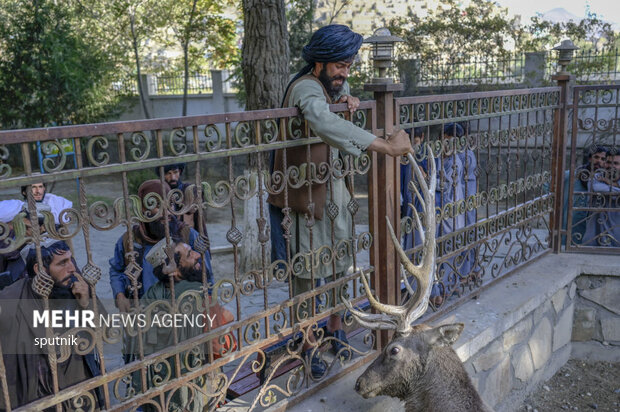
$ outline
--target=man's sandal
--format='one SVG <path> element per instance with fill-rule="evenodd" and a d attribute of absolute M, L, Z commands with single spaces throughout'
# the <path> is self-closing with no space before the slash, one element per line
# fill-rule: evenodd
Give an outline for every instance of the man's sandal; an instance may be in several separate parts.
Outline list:
<path fill-rule="evenodd" d="M 325 335 L 333 338 L 335 338 L 331 340 L 332 352 L 337 356 L 343 358 L 343 360 L 349 360 L 352 358 L 353 354 L 348 345 L 349 343 L 347 339 L 346 332 L 341 329 L 332 332 L 326 331 Z"/>

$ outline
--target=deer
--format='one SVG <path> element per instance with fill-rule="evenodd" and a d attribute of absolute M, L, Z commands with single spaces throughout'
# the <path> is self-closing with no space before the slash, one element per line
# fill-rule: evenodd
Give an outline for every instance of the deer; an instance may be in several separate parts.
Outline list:
<path fill-rule="evenodd" d="M 412 165 L 420 190 L 411 181 L 409 185 L 423 206 L 423 227 L 419 213 L 413 208 L 415 224 L 419 231 L 423 245 L 423 257 L 417 266 L 407 256 L 387 219 L 387 227 L 405 272 L 400 273 L 410 297 L 402 306 L 382 304 L 374 297 L 364 272 L 360 277 L 370 304 L 376 313 L 368 313 L 355 309 L 347 299 L 342 300 L 360 325 L 369 329 L 394 331 L 393 337 L 378 356 L 356 381 L 355 390 L 366 399 L 381 395 L 395 397 L 405 402 L 405 411 L 441 412 L 452 411 L 492 412 L 491 408 L 485 403 L 478 393 L 458 356 L 451 346 L 460 336 L 464 328 L 464 323 L 449 324 L 432 327 L 424 324 L 412 325 L 414 321 L 426 312 L 436 269 L 435 234 L 436 229 L 435 212 L 436 168 L 432 149 L 428 145 L 429 184 L 412 155 L 408 153 L 408 158 Z M 406 272 L 416 280 L 417 288 L 413 289 Z"/>

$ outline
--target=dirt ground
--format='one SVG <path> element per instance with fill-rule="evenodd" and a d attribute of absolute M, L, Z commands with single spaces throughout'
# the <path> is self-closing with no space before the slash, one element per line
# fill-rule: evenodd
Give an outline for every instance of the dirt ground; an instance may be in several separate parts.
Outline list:
<path fill-rule="evenodd" d="M 589 411 L 593 410 L 615 412 L 620 411 L 620 363 L 600 362 L 589 362 L 578 360 L 569 360 L 550 380 L 541 385 L 539 389 L 525 401 L 519 411 L 547 412 L 567 410 L 576 411 Z"/>

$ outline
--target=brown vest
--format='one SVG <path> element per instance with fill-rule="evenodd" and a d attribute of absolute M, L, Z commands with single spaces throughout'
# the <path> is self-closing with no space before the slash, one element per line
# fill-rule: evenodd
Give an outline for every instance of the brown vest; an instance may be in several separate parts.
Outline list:
<path fill-rule="evenodd" d="M 310 200 L 308 188 L 308 182 L 318 175 L 325 183 L 312 182 L 311 187 L 314 219 L 322 220 L 326 200 L 328 176 L 324 173 L 319 173 L 320 164 L 329 165 L 330 147 L 325 143 L 310 144 L 310 151 L 312 164 L 310 168 L 306 167 L 306 183 L 299 188 L 287 187 L 288 195 L 288 207 L 298 213 L 311 215 L 309 204 Z M 300 146 L 292 148 L 276 150 L 274 161 L 274 172 L 282 172 L 286 178 L 284 167 L 283 154 L 286 149 L 287 168 L 294 166 L 300 169 L 307 164 L 307 146 Z M 320 80 L 313 75 L 309 74 L 301 77 L 291 84 L 283 102 L 283 107 L 289 107 L 290 93 L 298 82 L 308 79 L 316 81 L 321 87 L 324 93 L 327 104 L 332 104 L 331 99 Z M 285 208 L 284 189 L 280 193 L 268 195 L 267 202 L 280 208 Z M 288 179 L 285 179 L 284 183 L 288 185 Z"/>

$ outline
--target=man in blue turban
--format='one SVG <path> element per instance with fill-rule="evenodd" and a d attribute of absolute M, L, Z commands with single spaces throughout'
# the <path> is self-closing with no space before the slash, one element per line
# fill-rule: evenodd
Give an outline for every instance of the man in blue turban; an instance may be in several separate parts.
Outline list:
<path fill-rule="evenodd" d="M 290 186 L 279 194 L 269 195 L 271 222 L 272 260 L 282 266 L 287 263 L 292 273 L 292 289 L 295 296 L 313 290 L 323 281 L 327 283 L 344 276 L 353 265 L 352 255 L 356 249 L 352 231 L 352 216 L 348 209 L 352 194 L 347 190 L 344 177 L 338 173 L 324 174 L 325 166 L 349 163 L 350 157 L 357 157 L 370 150 L 397 157 L 413 150 L 407 133 L 401 130 L 386 138 L 379 138 L 330 111 L 329 104 L 346 102 L 351 113 L 359 107 L 359 99 L 351 96 L 347 80 L 351 66 L 363 41 L 362 36 L 341 25 L 328 25 L 316 31 L 303 50 L 303 58 L 308 64 L 295 75 L 287 87 L 282 107 L 298 107 L 311 130 L 310 135 L 320 137 L 323 142 L 311 146 L 312 167 L 308 168 L 306 146 L 287 149 L 285 163 L 282 149 L 276 151 L 272 159 L 272 170 L 279 174 L 294 167 L 301 171 L 316 171 L 316 176 L 309 184 Z M 351 353 L 343 343 L 348 343 L 342 325 L 340 315 L 336 313 L 329 317 L 326 328 L 326 336 L 333 336 L 332 348 L 338 356 L 350 357 Z M 314 337 L 310 332 L 304 346 L 306 358 L 310 358 L 312 376 L 316 379 L 323 375 L 326 367 L 312 344 Z M 339 300 L 342 290 L 330 291 L 315 298 L 317 313 L 328 310 Z M 313 311 L 309 300 L 300 304 L 298 315 Z M 284 218 L 287 225 L 287 234 L 283 233 L 282 222 Z M 282 208 L 290 208 L 286 220 Z M 302 179 L 307 180 L 310 173 L 304 173 Z M 287 256 L 287 244 L 290 252 Z"/>

